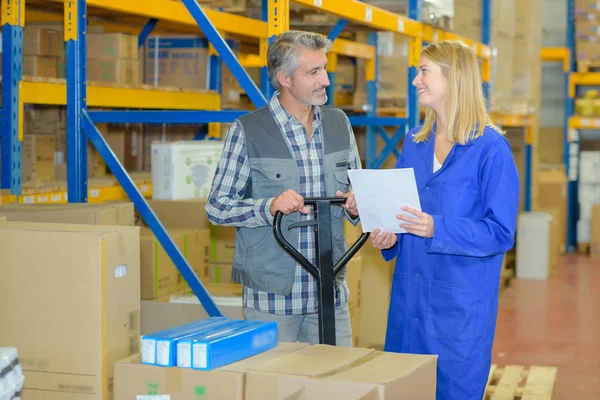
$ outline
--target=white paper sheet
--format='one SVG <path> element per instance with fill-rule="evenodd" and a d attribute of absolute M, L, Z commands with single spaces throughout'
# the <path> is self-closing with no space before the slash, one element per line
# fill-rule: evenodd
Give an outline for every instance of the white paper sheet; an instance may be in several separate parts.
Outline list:
<path fill-rule="evenodd" d="M 349 170 L 348 175 L 356 200 L 362 226 L 363 233 L 371 232 L 378 228 L 384 231 L 395 233 L 406 233 L 406 230 L 398 226 L 404 222 L 397 219 L 395 215 L 402 214 L 412 216 L 412 214 L 403 211 L 400 207 L 405 206 L 421 211 L 421 206 L 413 168 L 403 168 L 405 169 Z"/>

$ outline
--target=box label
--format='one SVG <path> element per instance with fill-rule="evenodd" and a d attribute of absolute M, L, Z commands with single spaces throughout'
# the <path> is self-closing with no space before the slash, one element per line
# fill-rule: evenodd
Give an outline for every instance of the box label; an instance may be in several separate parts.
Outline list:
<path fill-rule="evenodd" d="M 177 367 L 184 368 L 192 368 L 191 361 L 191 343 L 187 342 L 178 342 L 177 345 Z"/>
<path fill-rule="evenodd" d="M 193 345 L 193 368 L 204 369 L 208 368 L 207 351 L 207 345 L 203 343 L 198 343 Z"/>
<path fill-rule="evenodd" d="M 142 339 L 142 355 L 141 359 L 142 363 L 147 364 L 155 364 L 156 360 L 156 340 L 152 339 Z"/>
<path fill-rule="evenodd" d="M 170 341 L 166 341 L 162 340 L 163 341 L 157 341 L 156 348 L 156 364 L 158 365 L 169 366 L 171 357 L 170 356 Z"/>

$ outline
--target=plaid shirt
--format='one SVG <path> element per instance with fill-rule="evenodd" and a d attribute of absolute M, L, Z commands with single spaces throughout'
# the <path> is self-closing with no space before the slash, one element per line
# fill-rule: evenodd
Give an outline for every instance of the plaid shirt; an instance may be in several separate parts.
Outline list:
<path fill-rule="evenodd" d="M 250 179 L 250 171 L 244 137 L 239 123 L 235 122 L 230 129 L 224 146 L 223 155 L 217 168 L 207 208 L 208 217 L 213 223 L 221 225 L 240 226 L 251 228 L 261 226 L 272 225 L 273 217 L 269 210 L 273 199 L 259 200 L 242 198 Z M 269 104 L 269 108 L 276 124 L 292 148 L 300 175 L 300 195 L 304 197 L 325 197 L 325 184 L 323 176 L 322 131 L 322 114 L 318 106 L 314 106 L 311 140 L 308 142 L 304 126 L 281 106 L 278 99 L 279 93 L 275 92 Z M 316 280 L 297 263 L 295 269 L 295 277 L 290 295 L 280 295 L 251 289 L 247 287 L 243 287 L 242 298 L 244 307 L 254 308 L 259 311 L 283 315 L 294 315 L 318 312 L 318 294 Z M 298 249 L 314 266 L 316 262 L 316 243 L 315 226 L 300 227 Z M 348 130 L 350 137 L 350 146 L 349 169 L 361 169 L 361 164 L 352 128 L 348 120 Z M 335 284 L 335 297 L 336 307 L 347 303 L 350 294 L 345 280 Z M 313 219 L 312 213 L 305 215 L 301 214 L 301 220 Z"/>

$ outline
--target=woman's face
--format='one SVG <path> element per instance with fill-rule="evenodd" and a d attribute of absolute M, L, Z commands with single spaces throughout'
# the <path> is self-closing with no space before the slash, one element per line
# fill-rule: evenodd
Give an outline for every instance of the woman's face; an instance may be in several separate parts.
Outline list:
<path fill-rule="evenodd" d="M 434 63 L 425 56 L 421 56 L 417 75 L 412 83 L 417 88 L 418 94 L 418 98 L 421 105 L 431 108 L 437 112 L 442 111 L 444 107 L 446 97 L 448 88 L 448 80 L 440 66 Z"/>

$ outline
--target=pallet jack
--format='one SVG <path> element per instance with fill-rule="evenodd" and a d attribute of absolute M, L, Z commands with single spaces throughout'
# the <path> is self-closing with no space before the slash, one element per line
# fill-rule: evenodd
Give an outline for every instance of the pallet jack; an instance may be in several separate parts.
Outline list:
<path fill-rule="evenodd" d="M 369 237 L 369 233 L 363 233 L 359 238 L 334 265 L 332 246 L 331 219 L 331 206 L 342 206 L 347 198 L 339 197 L 322 197 L 320 198 L 304 198 L 304 205 L 313 205 L 314 219 L 291 224 L 287 230 L 307 226 L 316 226 L 317 239 L 316 244 L 317 261 L 315 266 L 310 262 L 293 246 L 284 238 L 282 228 L 283 213 L 279 211 L 275 214 L 273 226 L 275 237 L 280 246 L 308 272 L 316 279 L 318 291 L 318 304 L 319 336 L 320 344 L 336 345 L 334 281 L 342 271 L 351 258 L 357 253 Z"/>

